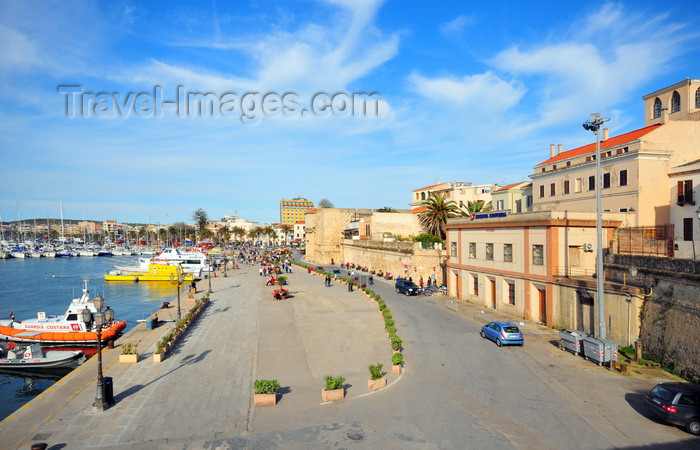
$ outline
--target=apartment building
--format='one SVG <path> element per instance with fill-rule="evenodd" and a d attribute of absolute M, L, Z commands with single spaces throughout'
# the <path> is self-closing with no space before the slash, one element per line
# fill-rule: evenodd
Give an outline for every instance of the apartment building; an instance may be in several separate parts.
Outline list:
<path fill-rule="evenodd" d="M 315 208 L 313 202 L 300 197 L 289 199 L 290 200 L 284 199 L 280 201 L 280 223 L 293 226 L 297 222 L 304 219 L 305 211 Z"/>
<path fill-rule="evenodd" d="M 461 208 L 466 208 L 469 202 L 480 200 L 484 201 L 485 206 L 492 202 L 492 192 L 499 187 L 495 184 L 475 185 L 469 182 L 450 182 L 440 183 L 439 179 L 437 184 L 420 188 L 412 191 L 412 200 L 409 204 L 411 208 L 420 207 L 422 203 L 435 194 L 443 196 L 446 200 L 453 201 Z"/>

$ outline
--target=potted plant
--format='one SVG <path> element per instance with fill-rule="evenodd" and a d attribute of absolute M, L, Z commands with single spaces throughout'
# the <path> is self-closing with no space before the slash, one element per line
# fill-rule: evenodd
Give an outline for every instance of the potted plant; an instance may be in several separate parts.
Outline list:
<path fill-rule="evenodd" d="M 326 402 L 331 401 L 340 400 L 344 399 L 344 391 L 343 384 L 346 378 L 340 377 L 325 376 L 325 387 L 322 391 L 322 400 Z"/>
<path fill-rule="evenodd" d="M 137 348 L 138 344 L 134 343 L 126 343 L 122 345 L 122 352 L 119 356 L 119 363 L 138 363 L 138 357 Z"/>
<path fill-rule="evenodd" d="M 403 356 L 401 353 L 397 353 L 392 356 L 392 374 L 400 374 L 403 363 L 404 363 Z"/>
<path fill-rule="evenodd" d="M 260 406 L 276 405 L 277 392 L 281 387 L 277 381 L 278 380 L 265 380 L 263 379 L 254 381 L 254 404 Z"/>
<path fill-rule="evenodd" d="M 285 276 L 278 276 L 276 279 L 276 284 L 282 285 L 286 285 L 287 283 L 287 279 L 289 279 Z"/>
<path fill-rule="evenodd" d="M 398 336 L 394 334 L 394 335 L 391 336 L 391 343 L 392 349 L 394 353 L 395 354 L 400 352 L 402 348 L 402 339 Z"/>
<path fill-rule="evenodd" d="M 368 381 L 368 388 L 371 390 L 377 390 L 382 388 L 386 386 L 386 379 L 383 375 L 382 368 L 384 364 L 377 363 L 369 366 L 370 375 L 370 379 Z"/>

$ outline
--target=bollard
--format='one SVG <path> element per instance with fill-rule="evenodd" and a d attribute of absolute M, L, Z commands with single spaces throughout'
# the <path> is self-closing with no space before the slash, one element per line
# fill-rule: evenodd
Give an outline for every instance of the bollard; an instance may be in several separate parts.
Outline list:
<path fill-rule="evenodd" d="M 627 368 L 628 368 L 627 364 L 623 363 L 620 364 L 620 369 L 621 373 L 626 374 L 627 374 Z"/>
<path fill-rule="evenodd" d="M 611 371 L 612 370 L 617 370 L 617 361 L 613 360 L 612 360 L 610 364 Z"/>
<path fill-rule="evenodd" d="M 110 349 L 114 349 L 114 340 L 110 339 L 107 343 L 107 348 Z"/>
<path fill-rule="evenodd" d="M 635 354 L 634 361 L 638 361 L 638 360 L 642 359 L 642 342 L 641 340 L 637 340 L 634 344 L 635 344 Z"/>

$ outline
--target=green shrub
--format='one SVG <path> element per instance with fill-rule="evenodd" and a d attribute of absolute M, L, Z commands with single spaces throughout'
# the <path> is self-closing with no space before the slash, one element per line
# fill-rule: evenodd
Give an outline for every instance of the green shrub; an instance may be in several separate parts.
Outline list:
<path fill-rule="evenodd" d="M 325 377 L 325 390 L 332 390 L 339 389 L 343 388 L 343 383 L 345 382 L 345 378 L 343 377 L 333 377 L 329 375 Z"/>
<path fill-rule="evenodd" d="M 256 380 L 254 383 L 254 390 L 255 394 L 272 394 L 277 392 L 281 387 L 277 381 L 278 380 Z"/>
<path fill-rule="evenodd" d="M 138 344 L 134 343 L 126 343 L 122 345 L 122 354 L 127 355 L 136 354 L 137 350 Z"/>
<path fill-rule="evenodd" d="M 385 327 L 386 331 L 388 332 L 390 336 L 395 334 L 396 332 L 396 328 L 394 325 L 390 325 Z"/>
<path fill-rule="evenodd" d="M 388 328 L 395 325 L 395 323 L 393 319 L 385 319 L 385 329 L 389 330 L 388 329 Z"/>
<path fill-rule="evenodd" d="M 383 373 L 382 370 L 383 364 L 379 363 L 374 364 L 376 365 L 371 365 L 369 366 L 370 378 L 371 380 L 375 380 L 379 379 L 383 377 Z"/>
<path fill-rule="evenodd" d="M 401 350 L 402 346 L 402 339 L 394 334 L 394 335 L 391 336 L 391 345 L 393 350 Z"/>
<path fill-rule="evenodd" d="M 392 363 L 395 365 L 401 365 L 404 363 L 403 356 L 401 353 L 397 353 L 392 356 Z"/>

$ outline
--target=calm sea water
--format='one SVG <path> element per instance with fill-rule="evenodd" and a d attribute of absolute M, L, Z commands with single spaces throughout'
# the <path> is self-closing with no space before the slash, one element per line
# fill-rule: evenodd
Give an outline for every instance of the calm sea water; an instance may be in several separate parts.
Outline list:
<path fill-rule="evenodd" d="M 88 279 L 91 297 L 99 293 L 104 296 L 106 305 L 115 310 L 115 319 L 127 322 L 127 331 L 137 324 L 137 320 L 146 318 L 160 307 L 164 301 L 173 301 L 177 294 L 176 287 L 166 282 L 105 282 L 103 276 L 117 263 L 135 264 L 136 257 L 79 257 L 75 258 L 33 258 L 0 260 L 0 318 L 8 318 L 12 311 L 17 320 L 36 318 L 38 312 L 44 312 L 48 315 L 63 315 L 71 300 L 82 295 L 83 279 Z M 60 378 L 60 374 L 38 376 L 25 374 L 17 375 L 0 373 L 0 421 L 49 387 Z"/>

